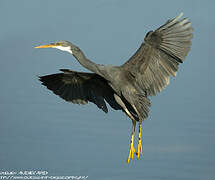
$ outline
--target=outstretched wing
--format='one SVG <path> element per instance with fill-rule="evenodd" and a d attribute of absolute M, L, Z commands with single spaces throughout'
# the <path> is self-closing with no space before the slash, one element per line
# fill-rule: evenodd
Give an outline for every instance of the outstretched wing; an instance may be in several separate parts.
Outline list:
<path fill-rule="evenodd" d="M 58 95 L 66 101 L 78 104 L 87 104 L 89 100 L 91 102 L 92 102 L 97 105 L 97 107 L 101 109 L 105 112 L 107 113 L 108 111 L 105 101 L 105 100 L 109 103 L 111 107 L 117 110 L 121 109 L 121 108 L 117 103 L 115 100 L 113 95 L 114 93 L 113 89 L 108 85 L 106 80 L 100 76 L 94 73 L 88 73 L 71 71 L 71 70 L 62 69 L 62 73 L 48 75 L 39 77 L 41 79 L 39 79 L 42 83 L 44 85 L 49 89 L 53 91 L 56 95 Z"/>
<path fill-rule="evenodd" d="M 136 52 L 126 63 L 122 65 L 123 68 L 131 73 L 135 78 L 135 84 L 142 89 L 147 92 L 147 95 L 156 95 L 156 93 L 161 92 L 169 83 L 169 75 L 175 76 L 178 69 L 178 65 L 183 62 L 188 53 L 190 49 L 193 29 L 192 30 L 191 23 L 187 18 L 180 20 L 184 13 L 182 13 L 174 19 L 169 20 L 162 26 L 153 32 L 153 31 L 148 32 L 143 42 L 140 47 Z"/>

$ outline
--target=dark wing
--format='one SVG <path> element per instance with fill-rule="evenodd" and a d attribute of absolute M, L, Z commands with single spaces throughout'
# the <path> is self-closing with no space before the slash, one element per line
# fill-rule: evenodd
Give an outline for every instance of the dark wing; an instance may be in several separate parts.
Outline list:
<path fill-rule="evenodd" d="M 190 23 L 187 18 L 180 20 L 182 13 L 174 19 L 168 21 L 162 26 L 153 32 L 153 31 L 148 32 L 141 46 L 136 52 L 126 63 L 121 66 L 128 71 L 134 76 L 136 81 L 135 84 L 142 89 L 147 92 L 147 95 L 156 95 L 156 93 L 161 92 L 169 83 L 169 75 L 175 76 L 178 69 L 178 65 L 183 62 L 188 53 L 190 49 L 193 30 Z"/>
<path fill-rule="evenodd" d="M 94 73 L 87 73 L 71 71 L 71 70 L 62 69 L 63 73 L 54 74 L 50 75 L 44 76 L 39 77 L 42 84 L 46 86 L 47 88 L 51 90 L 57 95 L 58 95 L 65 100 L 73 103 L 80 104 L 87 104 L 89 100 L 91 102 L 92 102 L 105 112 L 107 113 L 108 111 L 106 104 L 104 100 L 106 100 L 110 105 L 113 109 L 118 110 L 122 108 L 117 104 L 115 100 L 113 95 L 114 93 L 113 89 L 108 85 L 106 80 L 100 76 Z"/>

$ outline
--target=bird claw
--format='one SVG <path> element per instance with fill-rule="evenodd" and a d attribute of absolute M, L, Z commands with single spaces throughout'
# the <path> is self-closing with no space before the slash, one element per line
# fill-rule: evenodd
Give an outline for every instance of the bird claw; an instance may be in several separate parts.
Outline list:
<path fill-rule="evenodd" d="M 129 154 L 129 158 L 128 156 L 127 163 L 131 162 L 130 161 L 131 158 L 133 161 L 134 153 L 137 155 L 137 153 L 133 145 L 134 144 L 131 144 Z"/>
<path fill-rule="evenodd" d="M 142 143 L 141 139 L 139 139 L 138 144 L 138 151 L 137 158 L 138 160 L 141 154 L 142 157 Z"/>

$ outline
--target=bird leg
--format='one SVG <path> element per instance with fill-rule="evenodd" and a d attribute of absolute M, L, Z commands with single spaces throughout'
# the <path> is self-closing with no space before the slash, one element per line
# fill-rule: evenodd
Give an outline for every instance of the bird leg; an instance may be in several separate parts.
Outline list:
<path fill-rule="evenodd" d="M 129 156 L 127 160 L 127 163 L 131 162 L 130 161 L 131 158 L 133 161 L 134 152 L 137 156 L 137 153 L 134 147 L 134 137 L 135 133 L 136 121 L 134 117 L 132 115 L 128 110 L 126 106 L 118 95 L 114 94 L 114 97 L 117 102 L 123 109 L 126 114 L 132 121 L 132 130 L 131 141 L 130 145 Z"/>
<path fill-rule="evenodd" d="M 141 154 L 142 157 L 142 142 L 141 138 L 142 124 L 142 120 L 140 120 L 139 123 L 139 129 L 138 142 L 138 153 L 137 158 L 138 160 Z"/>
<path fill-rule="evenodd" d="M 134 120 L 132 120 L 132 131 L 131 140 L 130 147 L 129 156 L 127 160 L 127 163 L 131 162 L 130 161 L 131 158 L 133 161 L 134 152 L 137 156 L 137 153 L 134 147 L 134 137 L 135 133 L 136 121 Z"/>
<path fill-rule="evenodd" d="M 141 138 L 142 124 L 142 120 L 140 115 L 137 110 L 137 109 L 133 104 L 132 106 L 138 115 L 139 119 L 139 127 L 138 142 L 138 149 L 137 158 L 138 160 L 141 154 L 142 157 L 142 142 Z"/>

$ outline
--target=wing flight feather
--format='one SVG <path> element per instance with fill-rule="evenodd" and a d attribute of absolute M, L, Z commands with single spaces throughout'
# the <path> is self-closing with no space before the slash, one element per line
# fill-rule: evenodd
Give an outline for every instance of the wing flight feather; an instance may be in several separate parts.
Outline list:
<path fill-rule="evenodd" d="M 186 18 L 179 20 L 183 16 L 183 12 L 180 15 L 173 19 L 169 20 L 163 25 L 156 30 L 148 32 L 143 42 L 140 47 L 132 57 L 124 64 L 122 66 L 125 70 L 130 71 L 135 78 L 135 84 L 142 89 L 147 92 L 149 96 L 155 95 L 160 92 L 169 84 L 169 80 L 170 76 L 175 76 L 178 69 L 178 65 L 183 62 L 185 58 L 190 50 L 192 35 L 193 30 L 191 26 L 191 22 Z"/>
<path fill-rule="evenodd" d="M 109 86 L 106 80 L 100 76 L 94 73 L 88 73 L 72 71 L 73 70 L 62 69 L 62 73 L 48 75 L 39 77 L 42 84 L 52 91 L 57 95 L 58 95 L 65 100 L 76 104 L 87 104 L 88 102 L 89 101 L 97 105 L 97 107 L 101 109 L 105 112 L 107 113 L 108 111 L 105 101 L 109 103 L 111 107 L 117 110 L 121 109 L 121 108 L 117 103 L 115 100 L 113 95 L 114 93 L 113 89 Z"/>

